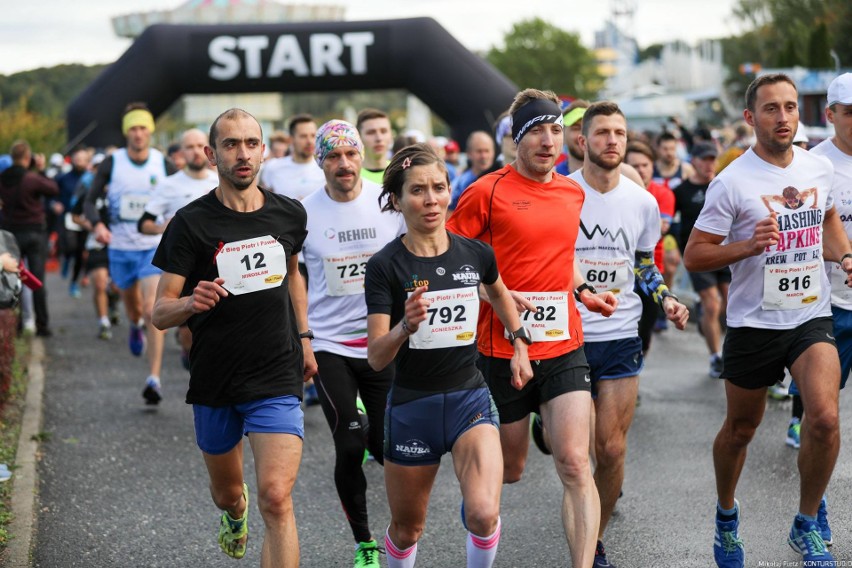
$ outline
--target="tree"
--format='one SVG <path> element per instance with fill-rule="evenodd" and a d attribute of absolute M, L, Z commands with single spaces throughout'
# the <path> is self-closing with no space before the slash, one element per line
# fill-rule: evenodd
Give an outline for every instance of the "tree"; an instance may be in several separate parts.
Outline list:
<path fill-rule="evenodd" d="M 8 152 L 13 142 L 19 139 L 24 139 L 28 141 L 35 152 L 48 153 L 58 151 L 65 144 L 65 124 L 63 119 L 31 112 L 28 108 L 28 100 L 23 96 L 14 107 L 0 109 L 0 154 Z"/>
<path fill-rule="evenodd" d="M 827 25 L 821 21 L 813 30 L 810 36 L 808 46 L 808 67 L 815 69 L 830 69 L 834 67 L 833 61 L 830 54 L 830 44 Z"/>
<path fill-rule="evenodd" d="M 552 90 L 558 94 L 590 99 L 595 99 L 603 84 L 594 55 L 581 44 L 579 36 L 561 29 L 539 18 L 516 23 L 504 38 L 503 48 L 492 47 L 485 58 L 521 88 L 531 87 Z"/>

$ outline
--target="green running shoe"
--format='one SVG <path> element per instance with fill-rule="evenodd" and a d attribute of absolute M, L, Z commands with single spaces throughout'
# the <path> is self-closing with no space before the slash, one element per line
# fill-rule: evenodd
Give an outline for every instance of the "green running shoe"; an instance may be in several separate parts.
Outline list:
<path fill-rule="evenodd" d="M 382 550 L 375 539 L 368 542 L 361 542 L 359 543 L 355 553 L 354 564 L 354 568 L 381 568 L 379 557 Z"/>
<path fill-rule="evenodd" d="M 246 505 L 244 512 L 241 518 L 237 520 L 232 519 L 227 511 L 223 513 L 221 518 L 218 537 L 218 542 L 222 551 L 229 556 L 236 559 L 242 559 L 246 552 L 246 545 L 248 538 L 248 530 L 247 521 L 249 506 L 248 486 L 244 482 L 243 487 L 243 495 Z"/>

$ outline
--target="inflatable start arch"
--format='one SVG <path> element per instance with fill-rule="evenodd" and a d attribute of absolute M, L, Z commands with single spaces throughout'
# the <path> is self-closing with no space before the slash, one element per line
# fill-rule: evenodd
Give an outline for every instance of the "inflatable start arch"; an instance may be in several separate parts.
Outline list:
<path fill-rule="evenodd" d="M 357 22 L 312 22 L 291 24 L 221 25 L 151 25 L 114 64 L 108 67 L 67 109 L 68 141 L 102 147 L 111 144 L 122 145 L 121 116 L 126 103 L 145 100 L 155 117 L 165 111 L 183 94 L 262 92 L 317 92 L 350 90 L 405 89 L 418 97 L 450 126 L 454 139 L 464 140 L 470 132 L 480 129 L 490 131 L 495 118 L 508 108 L 518 88 L 483 59 L 470 52 L 432 18 Z"/>

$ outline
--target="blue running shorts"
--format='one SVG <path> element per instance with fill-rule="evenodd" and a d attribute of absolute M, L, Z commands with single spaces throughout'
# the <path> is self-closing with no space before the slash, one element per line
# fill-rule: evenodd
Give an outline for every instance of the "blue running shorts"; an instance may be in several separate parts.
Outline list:
<path fill-rule="evenodd" d="M 304 417 L 299 398 L 291 395 L 279 397 L 262 399 L 236 405 L 221 407 L 213 407 L 202 405 L 193 405 L 193 410 L 197 444 L 203 452 L 213 455 L 218 455 L 226 453 L 235 447 L 243 436 L 251 432 L 292 434 L 304 439 Z"/>
<path fill-rule="evenodd" d="M 162 275 L 162 271 L 151 263 L 157 248 L 139 251 L 130 251 L 114 250 L 108 248 L 110 277 L 119 289 L 124 290 L 129 288 L 137 281 L 150 276 Z"/>
<path fill-rule="evenodd" d="M 629 338 L 596 342 L 585 342 L 584 347 L 587 360 L 590 368 L 592 396 L 596 398 L 599 381 L 638 376 L 644 365 L 641 340 L 638 336 Z"/>

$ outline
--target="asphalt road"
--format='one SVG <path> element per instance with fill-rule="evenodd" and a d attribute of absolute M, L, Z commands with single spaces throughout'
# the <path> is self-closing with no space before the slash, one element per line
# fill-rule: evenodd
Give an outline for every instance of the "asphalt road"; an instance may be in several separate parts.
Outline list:
<path fill-rule="evenodd" d="M 33 567 L 209 567 L 237 565 L 219 551 L 216 539 L 219 513 L 209 498 L 206 472 L 194 439 L 191 409 L 183 402 L 189 375 L 181 368 L 173 332 L 167 337 L 163 377 L 165 400 L 156 410 L 144 406 L 141 395 L 147 364 L 131 355 L 126 345 L 127 325 L 122 323 L 111 342 L 99 341 L 88 288 L 83 299 L 71 299 L 56 274 L 48 276 L 49 299 L 54 337 L 46 340 L 44 426 L 47 440 L 42 446 Z M 670 330 L 656 336 L 641 382 L 642 401 L 631 430 L 625 488 L 605 540 L 611 561 L 621 568 L 712 567 L 713 516 L 715 500 L 711 445 L 724 413 L 723 382 L 708 378 L 706 349 L 692 326 L 685 332 Z M 783 445 L 790 405 L 772 402 L 750 450 L 738 493 L 743 512 L 741 535 L 746 544 L 748 566 L 796 566 L 797 556 L 785 542 L 798 499 L 797 452 Z M 523 481 L 504 488 L 502 503 L 503 533 L 495 567 L 570 567 L 560 516 L 561 488 L 550 459 L 532 448 Z M 330 436 L 319 406 L 306 409 L 304 454 L 294 496 L 303 567 L 352 566 L 354 545 L 333 487 L 333 452 Z M 426 529 L 418 550 L 418 567 L 457 567 L 465 565 L 465 534 L 458 517 L 460 494 L 448 456 L 432 495 Z M 852 452 L 844 446 L 828 493 L 836 558 L 852 561 Z M 366 464 L 372 530 L 381 536 L 389 520 L 381 467 L 373 462 Z M 246 472 L 252 494 L 249 551 L 240 566 L 258 566 L 263 523 L 254 503 L 253 464 L 247 449 Z M 850 416 L 852 403 L 847 392 L 841 398 L 842 418 Z M 843 420 L 843 437 L 852 435 L 851 421 Z"/>

